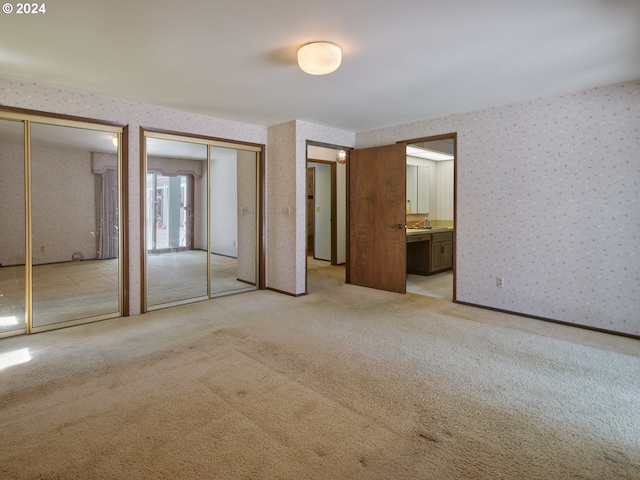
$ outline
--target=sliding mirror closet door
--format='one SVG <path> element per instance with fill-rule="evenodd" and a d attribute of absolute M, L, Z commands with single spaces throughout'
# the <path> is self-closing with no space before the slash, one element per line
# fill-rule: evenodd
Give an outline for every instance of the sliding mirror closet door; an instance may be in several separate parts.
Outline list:
<path fill-rule="evenodd" d="M 0 285 L 0 335 L 9 332 L 26 331 L 26 265 L 25 253 L 26 249 L 25 234 L 25 189 L 24 122 L 16 121 L 0 120 Z"/>
<path fill-rule="evenodd" d="M 49 124 L 31 123 L 31 217 L 33 329 L 49 329 L 55 325 L 81 323 L 80 320 L 107 318 L 120 315 L 120 229 L 119 160 L 116 134 L 104 131 Z"/>
<path fill-rule="evenodd" d="M 261 178 L 260 173 L 261 146 L 144 130 L 143 170 L 145 194 L 144 232 L 145 264 L 145 302 L 142 308 L 146 311 L 260 288 L 259 231 Z"/>
<path fill-rule="evenodd" d="M 207 283 L 207 177 L 206 173 L 207 157 L 207 145 L 184 141 L 146 137 L 145 239 L 146 247 L 146 305 L 149 309 L 208 298 Z"/>
<path fill-rule="evenodd" d="M 257 178 L 258 152 L 212 146 L 210 154 L 210 177 L 211 181 L 210 198 L 211 226 L 210 230 L 211 248 L 210 252 L 211 274 L 211 296 L 257 289 Z"/>

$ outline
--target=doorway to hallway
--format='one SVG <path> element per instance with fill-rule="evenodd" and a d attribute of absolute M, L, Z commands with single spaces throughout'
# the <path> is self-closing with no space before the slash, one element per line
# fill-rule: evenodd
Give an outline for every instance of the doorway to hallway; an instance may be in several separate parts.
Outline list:
<path fill-rule="evenodd" d="M 341 278 L 343 283 L 345 279 L 344 268 L 346 261 L 346 168 L 345 160 L 339 158 L 339 153 L 347 148 L 330 145 L 308 142 L 307 149 L 306 218 L 306 243 L 307 261 L 306 265 L 307 273 L 311 270 L 316 270 L 326 266 L 341 267 L 333 270 L 333 274 Z M 308 275 L 305 291 L 309 291 Z"/>

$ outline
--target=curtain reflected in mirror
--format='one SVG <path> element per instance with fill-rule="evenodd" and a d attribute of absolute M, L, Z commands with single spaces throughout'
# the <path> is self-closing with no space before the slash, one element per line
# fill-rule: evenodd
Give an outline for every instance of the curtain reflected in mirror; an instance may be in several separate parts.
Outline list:
<path fill-rule="evenodd" d="M 24 124 L 20 121 L 0 120 L 0 284 L 0 333 L 26 329 L 25 243 L 25 219 L 24 142 Z"/>
<path fill-rule="evenodd" d="M 257 227 L 258 215 L 258 152 L 230 146 L 219 146 L 205 141 L 195 142 L 154 137 L 152 133 L 146 132 L 146 189 L 145 212 L 146 275 L 146 308 L 151 309 L 256 289 L 258 281 Z"/>
<path fill-rule="evenodd" d="M 147 279 L 147 306 L 151 308 L 192 299 L 207 298 L 207 180 L 206 176 L 207 146 L 202 144 L 146 137 L 147 165 L 146 173 L 145 220 Z"/>
<path fill-rule="evenodd" d="M 55 125 L 31 123 L 31 199 L 33 328 L 37 328 L 81 319 L 119 314 L 120 308 L 118 151 L 110 132 Z"/>

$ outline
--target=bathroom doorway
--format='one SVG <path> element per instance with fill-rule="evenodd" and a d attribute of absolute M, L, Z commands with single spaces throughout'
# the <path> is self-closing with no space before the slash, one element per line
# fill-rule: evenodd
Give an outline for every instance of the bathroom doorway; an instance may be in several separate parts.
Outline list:
<path fill-rule="evenodd" d="M 401 293 L 410 292 L 455 301 L 455 171 L 457 152 L 457 133 L 399 141 L 393 145 L 354 149 L 350 154 L 348 200 L 349 207 L 348 260 L 345 280 L 349 283 Z M 431 171 L 410 171 L 409 157 L 416 157 L 421 160 L 412 163 L 427 165 Z M 411 194 L 412 182 L 425 181 L 427 191 Z M 414 285 L 418 283 L 431 284 L 435 282 L 445 285 L 432 286 Z M 408 205 L 417 205 L 415 210 Z"/>
<path fill-rule="evenodd" d="M 423 227 L 429 241 L 423 249 L 412 248 L 413 244 L 407 243 L 408 266 L 406 287 L 408 292 L 443 299 L 455 301 L 455 284 L 456 232 L 455 225 L 456 185 L 457 137 L 455 133 L 422 138 L 406 141 L 407 151 L 407 185 L 406 224 L 408 233 L 421 233 Z M 415 267 L 411 261 L 421 261 L 426 263 L 425 269 Z M 423 258 L 415 257 L 416 252 L 424 252 Z M 406 235 L 409 240 L 416 236 Z"/>

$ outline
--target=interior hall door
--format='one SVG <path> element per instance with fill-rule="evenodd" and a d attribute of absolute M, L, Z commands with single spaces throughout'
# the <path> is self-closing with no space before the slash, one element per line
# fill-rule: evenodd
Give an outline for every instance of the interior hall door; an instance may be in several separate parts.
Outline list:
<path fill-rule="evenodd" d="M 347 282 L 357 285 L 406 294 L 406 233 L 405 229 L 406 215 L 406 148 L 403 143 L 388 146 L 351 150 L 348 167 L 349 221 L 349 255 L 347 269 Z"/>

